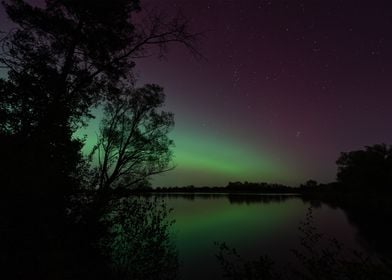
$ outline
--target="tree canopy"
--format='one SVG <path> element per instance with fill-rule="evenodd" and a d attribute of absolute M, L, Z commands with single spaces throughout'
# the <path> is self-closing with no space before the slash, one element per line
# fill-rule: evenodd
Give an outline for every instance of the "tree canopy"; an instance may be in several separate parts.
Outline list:
<path fill-rule="evenodd" d="M 186 20 L 179 16 L 174 18 L 154 14 L 140 15 L 141 8 L 138 0 L 115 0 L 111 1 L 47 0 L 42 7 L 34 6 L 23 0 L 10 0 L 4 4 L 8 15 L 16 26 L 1 39 L 0 66 L 7 69 L 7 78 L 0 80 L 0 140 L 4 162 L 10 163 L 4 173 L 9 184 L 24 185 L 15 173 L 23 173 L 25 182 L 35 183 L 59 190 L 59 181 L 66 188 L 73 185 L 72 180 L 78 173 L 83 160 L 81 152 L 83 141 L 73 137 L 75 131 L 91 117 L 90 112 L 92 107 L 118 93 L 112 89 L 125 86 L 134 87 L 133 70 L 136 60 L 152 54 L 156 51 L 160 54 L 164 54 L 169 43 L 176 42 L 184 45 L 196 54 L 195 42 L 198 35 L 190 32 Z"/>
<path fill-rule="evenodd" d="M 341 183 L 350 188 L 365 189 L 386 188 L 392 186 L 392 147 L 385 144 L 377 144 L 379 145 L 367 146 L 362 150 L 353 151 L 341 154 L 337 162 L 338 167 L 337 180 Z"/>

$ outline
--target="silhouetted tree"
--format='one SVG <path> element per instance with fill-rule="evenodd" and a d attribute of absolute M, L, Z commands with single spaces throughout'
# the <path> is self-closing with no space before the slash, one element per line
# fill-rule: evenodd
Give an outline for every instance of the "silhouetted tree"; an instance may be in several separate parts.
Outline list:
<path fill-rule="evenodd" d="M 74 131 L 88 119 L 90 107 L 114 91 L 106 90 L 121 81 L 131 83 L 135 59 L 150 55 L 154 46 L 163 54 L 169 42 L 180 42 L 196 53 L 194 46 L 196 35 L 189 32 L 187 22 L 179 16 L 173 19 L 149 14 L 143 19 L 136 21 L 135 14 L 140 11 L 139 0 L 94 1 L 90 0 L 46 0 L 44 7 L 35 7 L 22 0 L 11 0 L 4 4 L 9 17 L 17 25 L 1 41 L 0 65 L 8 70 L 7 80 L 0 80 L 0 140 L 2 163 L 8 167 L 4 171 L 4 180 L 9 184 L 17 186 L 24 185 L 20 180 L 24 178 L 24 183 L 32 185 L 36 181 L 63 194 L 59 187 L 60 183 L 65 189 L 72 185 L 73 173 L 77 173 L 82 159 L 80 151 L 83 145 L 82 140 L 72 138 Z M 16 176 L 15 169 L 24 176 Z"/>
<path fill-rule="evenodd" d="M 317 181 L 310 179 L 311 180 L 307 180 L 304 184 L 302 184 L 299 186 L 302 191 L 312 191 L 316 190 L 317 187 L 319 187 L 319 185 Z"/>
<path fill-rule="evenodd" d="M 337 161 L 338 169 L 337 178 L 339 182 L 350 188 L 365 188 L 369 189 L 390 187 L 392 184 L 392 147 L 381 143 L 380 145 L 368 146 L 363 150 L 353 151 L 346 153 L 342 153 Z"/>
<path fill-rule="evenodd" d="M 168 167 L 172 154 L 170 149 L 173 143 L 168 137 L 168 133 L 174 124 L 173 114 L 160 110 L 164 102 L 165 96 L 162 88 L 156 85 L 147 85 L 137 89 L 123 89 L 122 94 L 110 100 L 105 107 L 105 116 L 102 121 L 97 143 L 92 152 L 92 156 L 96 157 L 98 164 L 95 187 L 100 195 L 109 198 L 113 192 L 119 193 L 127 190 L 148 179 L 150 175 L 161 173 L 172 168 Z"/>
<path fill-rule="evenodd" d="M 172 19 L 162 16 L 150 14 L 135 16 L 140 10 L 139 0 L 117 0 L 107 1 L 85 0 L 46 0 L 42 6 L 34 6 L 23 0 L 8 0 L 4 6 L 9 17 L 16 26 L 0 40 L 0 68 L 6 68 L 6 77 L 0 79 L 0 165 L 1 191 L 7 188 L 18 195 L 11 198 L 1 193 L 3 212 L 12 216 L 1 220 L 9 220 L 11 225 L 5 224 L 6 232 L 11 238 L 12 250 L 18 267 L 12 271 L 20 271 L 25 279 L 23 269 L 28 261 L 33 269 L 26 274 L 33 278 L 35 266 L 42 268 L 42 275 L 76 279 L 88 279 L 84 277 L 77 278 L 73 273 L 65 274 L 61 270 L 69 270 L 64 258 L 78 264 L 77 270 L 89 270 L 74 259 L 75 248 L 80 246 L 87 256 L 95 256 L 94 238 L 102 233 L 102 228 L 96 228 L 98 215 L 93 215 L 96 223 L 86 228 L 88 218 L 73 220 L 81 222 L 71 227 L 60 217 L 68 205 L 77 208 L 70 203 L 65 206 L 65 197 L 71 198 L 80 184 L 80 176 L 86 165 L 81 152 L 83 140 L 74 138 L 74 132 L 89 120 L 91 108 L 107 100 L 114 106 L 121 103 L 130 110 L 136 109 L 145 110 L 145 106 L 159 106 L 164 100 L 157 89 L 157 95 L 140 94 L 144 91 L 154 91 L 153 86 L 137 90 L 128 98 L 115 96 L 125 93 L 116 89 L 120 83 L 131 89 L 134 82 L 132 73 L 136 60 L 152 54 L 157 50 L 159 55 L 164 55 L 169 43 L 176 42 L 184 45 L 194 53 L 198 53 L 194 46 L 197 35 L 189 32 L 187 22 L 180 16 Z M 134 172 L 126 173 L 133 181 L 120 180 L 129 168 L 122 160 L 129 160 L 129 145 L 121 146 L 121 161 L 107 170 L 110 174 L 103 186 L 121 186 L 120 182 L 141 182 L 144 176 L 164 165 L 164 136 L 154 144 L 151 136 L 142 135 L 166 116 L 168 127 L 173 123 L 171 114 L 153 115 L 154 109 L 145 111 L 146 115 L 141 116 L 145 130 L 131 130 L 140 133 L 137 137 L 131 136 L 138 151 L 153 151 L 161 156 L 156 162 L 153 155 L 146 155 L 144 169 L 140 160 L 134 159 Z M 123 117 L 131 119 L 131 114 L 139 114 L 135 111 L 123 113 Z M 27 250 L 18 244 L 18 238 L 29 245 Z M 139 97 L 135 92 L 147 100 L 136 102 Z M 89 235 L 94 229 L 97 233 L 93 238 Z M 0 259 L 7 259 L 9 254 L 2 254 Z M 96 266 L 102 267 L 99 262 L 91 261 Z M 56 276 L 46 272 L 54 269 Z M 51 262 L 59 264 L 55 268 L 51 267 Z M 76 215 L 71 208 L 69 217 Z M 119 125 L 112 132 L 119 133 Z M 67 252 L 61 256 L 60 248 Z M 78 196 L 79 201 L 87 197 Z M 24 261 L 18 255 L 26 256 Z"/>

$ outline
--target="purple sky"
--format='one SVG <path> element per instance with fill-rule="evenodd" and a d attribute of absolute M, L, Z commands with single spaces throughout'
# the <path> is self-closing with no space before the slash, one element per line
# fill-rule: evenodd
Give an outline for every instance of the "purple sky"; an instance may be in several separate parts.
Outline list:
<path fill-rule="evenodd" d="M 347 151 L 382 142 L 392 144 L 392 94 L 392 1 L 324 0 L 289 0 L 285 1 L 235 0 L 148 0 L 142 2 L 142 6 L 155 7 L 173 15 L 179 8 L 189 20 L 194 31 L 205 31 L 205 36 L 200 42 L 200 50 L 207 60 L 196 60 L 183 48 L 173 45 L 166 60 L 151 58 L 137 61 L 137 71 L 140 83 L 153 82 L 164 86 L 167 96 L 167 109 L 176 114 L 176 127 L 172 134 L 177 146 L 175 150 L 177 170 L 153 180 L 155 185 L 224 185 L 230 180 L 268 181 L 296 184 L 310 178 L 324 182 L 334 180 L 336 171 L 335 161 L 341 151 Z M 1 12 L 1 27 L 5 26 L 4 14 Z M 252 164 L 249 172 L 240 173 Z"/>
<path fill-rule="evenodd" d="M 308 1 L 267 1 L 253 0 L 239 1 L 217 0 L 166 0 L 164 8 L 170 12 L 179 9 L 190 19 L 195 30 L 206 30 L 206 38 L 201 41 L 201 51 L 208 61 L 195 61 L 183 50 L 173 49 L 166 62 L 157 63 L 153 60 L 139 64 L 142 80 L 155 81 L 165 86 L 168 97 L 169 108 L 176 113 L 178 125 L 183 132 L 194 129 L 203 135 L 219 134 L 223 143 L 228 137 L 250 146 L 254 150 L 268 153 L 281 162 L 282 168 L 296 170 L 296 174 L 283 175 L 275 181 L 296 181 L 311 177 L 323 181 L 333 180 L 336 172 L 335 161 L 341 151 L 346 151 L 381 142 L 392 143 L 392 51 L 392 1 L 354 1 L 350 0 Z M 149 0 L 159 7 L 159 1 Z"/>

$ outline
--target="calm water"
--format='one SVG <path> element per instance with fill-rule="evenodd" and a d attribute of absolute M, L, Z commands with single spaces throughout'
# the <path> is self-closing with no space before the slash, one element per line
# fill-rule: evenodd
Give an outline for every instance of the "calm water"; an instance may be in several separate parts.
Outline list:
<path fill-rule="evenodd" d="M 196 195 L 171 195 L 163 196 L 169 207 L 173 208 L 172 217 L 176 220 L 173 229 L 175 236 L 175 242 L 179 251 L 182 279 L 221 279 L 222 272 L 215 256 L 218 250 L 214 242 L 225 242 L 230 246 L 235 248 L 244 258 L 255 258 L 261 255 L 269 254 L 278 264 L 283 265 L 293 259 L 290 249 L 299 248 L 299 239 L 300 233 L 298 229 L 300 222 L 304 220 L 310 204 L 295 196 L 247 195 L 223 195 L 200 194 Z M 333 208 L 320 203 L 313 210 L 316 225 L 320 232 L 328 236 L 334 237 L 343 242 L 347 247 L 359 250 L 363 249 L 364 242 L 358 236 L 356 228 L 350 224 L 344 212 L 338 208 Z"/>

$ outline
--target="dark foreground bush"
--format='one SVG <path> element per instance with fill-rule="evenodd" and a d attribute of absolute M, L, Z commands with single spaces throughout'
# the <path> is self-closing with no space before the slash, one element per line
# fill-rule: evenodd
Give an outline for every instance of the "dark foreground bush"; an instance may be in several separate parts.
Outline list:
<path fill-rule="evenodd" d="M 173 222 L 168 217 L 169 211 L 164 203 L 152 198 L 133 197 L 112 202 L 110 209 L 101 220 L 108 229 L 106 236 L 100 240 L 100 247 L 107 258 L 113 272 L 113 279 L 141 279 L 145 280 L 152 279 L 176 279 L 178 271 L 178 255 L 170 234 L 170 227 Z"/>

